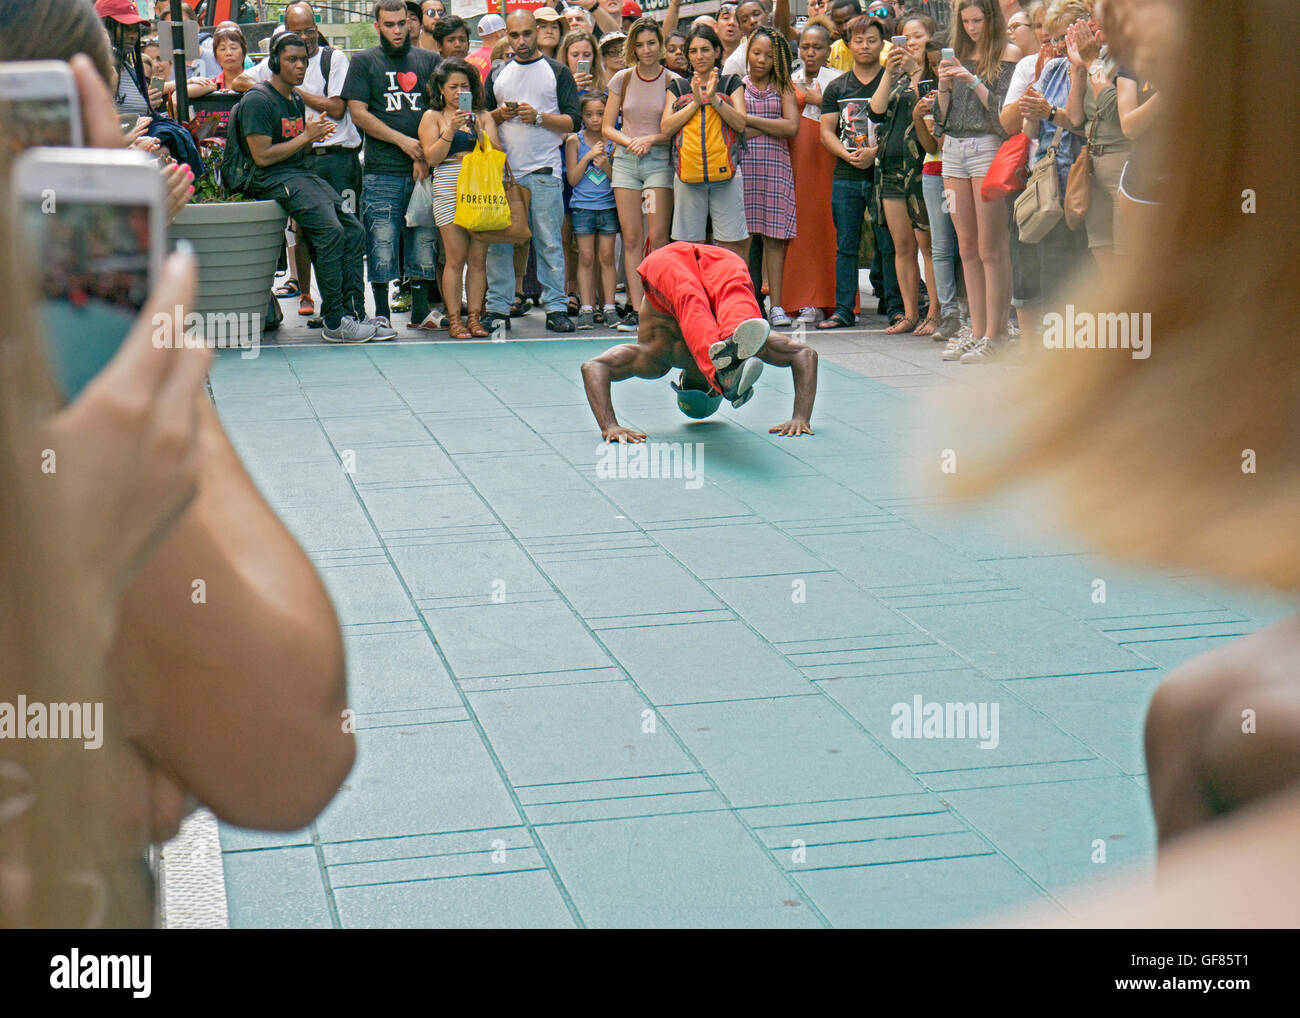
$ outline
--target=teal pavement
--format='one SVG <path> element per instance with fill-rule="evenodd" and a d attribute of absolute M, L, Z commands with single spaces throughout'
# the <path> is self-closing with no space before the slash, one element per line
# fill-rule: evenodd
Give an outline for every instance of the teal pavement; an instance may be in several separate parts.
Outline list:
<path fill-rule="evenodd" d="M 319 568 L 344 624 L 360 755 L 346 786 L 310 829 L 286 836 L 221 828 L 231 926 L 928 926 L 964 923 L 1021 904 L 1055 908 L 1063 889 L 1126 867 L 1150 868 L 1154 843 L 1141 748 L 1141 720 L 1154 687 L 1172 665 L 1272 621 L 1295 608 L 1186 577 L 1123 570 L 1086 552 L 1075 539 L 1039 535 L 1025 506 L 947 510 L 910 480 L 921 397 L 822 359 L 814 439 L 767 435 L 791 411 L 790 373 L 769 368 L 748 406 L 693 423 L 678 412 L 667 379 L 616 385 L 620 422 L 649 433 L 669 477 L 637 477 L 646 460 L 605 460 L 577 368 L 609 340 L 271 349 L 250 361 L 224 351 L 211 372 L 216 406 L 252 475 Z"/>

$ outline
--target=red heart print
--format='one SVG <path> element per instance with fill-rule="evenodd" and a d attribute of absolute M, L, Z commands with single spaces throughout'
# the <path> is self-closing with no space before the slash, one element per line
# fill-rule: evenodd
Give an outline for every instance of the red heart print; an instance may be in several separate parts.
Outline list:
<path fill-rule="evenodd" d="M 396 75 L 398 83 L 404 92 L 411 92 L 416 86 L 417 80 L 417 76 L 415 72 L 400 72 Z"/>

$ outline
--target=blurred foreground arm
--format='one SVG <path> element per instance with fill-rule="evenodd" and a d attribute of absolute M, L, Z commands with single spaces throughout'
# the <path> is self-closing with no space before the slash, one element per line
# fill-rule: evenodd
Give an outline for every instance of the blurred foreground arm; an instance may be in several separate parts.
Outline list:
<path fill-rule="evenodd" d="M 340 630 L 331 601 L 307 557 L 258 492 L 235 454 L 206 395 L 198 396 L 201 463 L 197 498 L 123 598 L 121 625 L 111 661 L 130 705 L 140 712 L 135 741 L 152 763 L 226 821 L 244 827 L 290 831 L 305 826 L 325 807 L 350 770 L 355 753 L 353 736 L 344 730 L 345 664 Z"/>

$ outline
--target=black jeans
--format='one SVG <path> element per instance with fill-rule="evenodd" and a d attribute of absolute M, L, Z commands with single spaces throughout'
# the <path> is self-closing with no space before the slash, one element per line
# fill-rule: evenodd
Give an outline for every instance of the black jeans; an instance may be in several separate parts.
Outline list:
<path fill-rule="evenodd" d="M 327 328 L 336 329 L 342 317 L 350 315 L 360 320 L 365 317 L 364 273 L 365 234 L 357 215 L 344 209 L 344 200 L 335 189 L 314 173 L 305 171 L 261 189 L 261 197 L 278 201 L 290 217 L 294 219 L 314 251 L 314 263 L 322 299 L 321 314 Z"/>
<path fill-rule="evenodd" d="M 336 190 L 344 199 L 345 208 L 359 216 L 362 205 L 362 170 L 358 149 L 345 149 L 339 146 L 330 146 L 322 148 L 313 148 L 308 164 L 313 172 Z"/>

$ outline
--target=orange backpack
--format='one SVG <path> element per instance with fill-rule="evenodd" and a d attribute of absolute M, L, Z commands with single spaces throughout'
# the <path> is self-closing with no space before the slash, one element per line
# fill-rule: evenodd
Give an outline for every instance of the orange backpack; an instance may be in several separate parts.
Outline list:
<path fill-rule="evenodd" d="M 734 177 L 736 166 L 733 150 L 738 139 L 738 134 L 728 126 L 716 109 L 709 107 L 702 110 L 679 131 L 673 140 L 677 176 L 685 183 L 709 183 L 726 181 Z M 692 101 L 690 93 L 677 98 L 673 105 L 674 110 L 681 109 Z"/>

